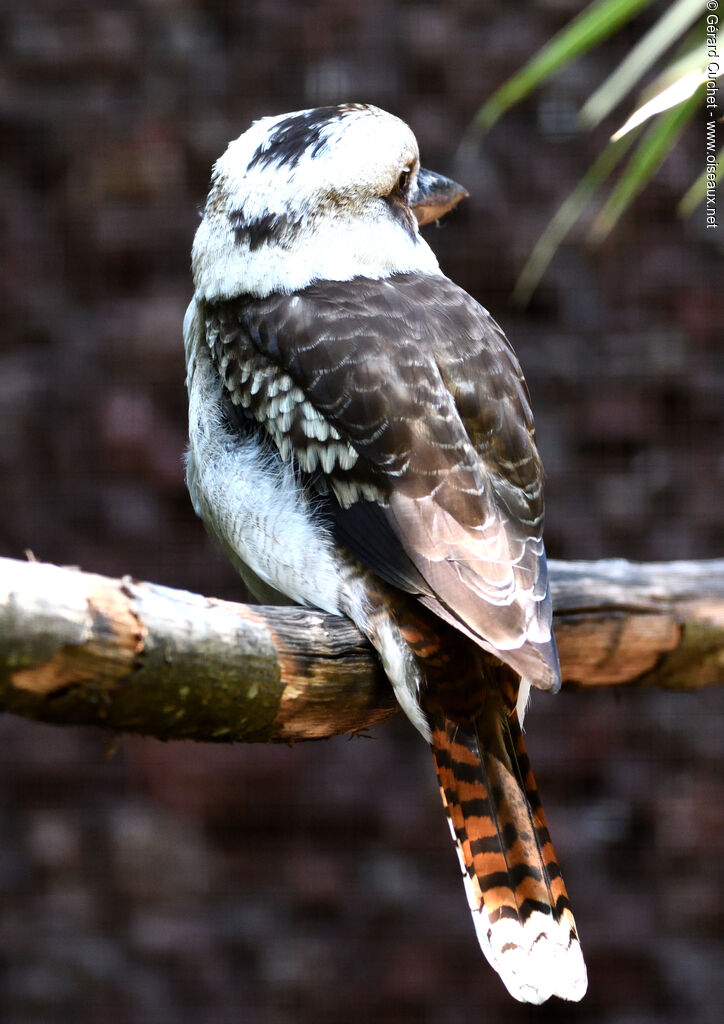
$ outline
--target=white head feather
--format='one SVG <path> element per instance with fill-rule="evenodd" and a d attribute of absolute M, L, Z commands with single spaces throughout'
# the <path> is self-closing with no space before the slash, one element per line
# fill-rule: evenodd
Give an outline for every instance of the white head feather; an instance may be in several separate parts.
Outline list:
<path fill-rule="evenodd" d="M 347 280 L 360 275 L 377 278 L 405 272 L 440 273 L 436 257 L 420 235 L 415 217 L 404 218 L 399 205 L 388 201 L 401 176 L 407 174 L 407 195 L 414 198 L 420 164 L 417 142 L 410 128 L 401 120 L 373 106 L 350 104 L 262 118 L 231 144 L 214 166 L 208 200 L 193 246 L 192 263 L 197 298 L 208 300 L 231 298 L 243 292 L 259 296 L 302 289 L 315 280 Z"/>

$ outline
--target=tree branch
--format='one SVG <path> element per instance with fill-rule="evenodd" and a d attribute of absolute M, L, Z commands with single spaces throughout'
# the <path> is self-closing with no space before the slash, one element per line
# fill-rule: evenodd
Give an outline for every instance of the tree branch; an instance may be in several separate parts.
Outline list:
<path fill-rule="evenodd" d="M 210 741 L 287 741 L 361 730 L 393 714 L 398 709 L 372 649 L 348 620 L 297 607 L 249 607 L 129 579 L 115 580 L 53 565 L 0 558 L 0 710 L 59 724 L 92 724 L 169 739 L 188 738 Z M 632 683 L 692 690 L 724 681 L 724 560 L 642 564 L 614 560 L 589 563 L 550 562 L 557 637 L 564 681 L 586 687 Z"/>

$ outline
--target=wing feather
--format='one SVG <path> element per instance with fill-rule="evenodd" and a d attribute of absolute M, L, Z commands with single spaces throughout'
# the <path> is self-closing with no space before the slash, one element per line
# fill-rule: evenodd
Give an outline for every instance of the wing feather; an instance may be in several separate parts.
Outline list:
<path fill-rule="evenodd" d="M 320 282 L 292 295 L 246 296 L 207 308 L 207 339 L 233 402 L 264 426 L 284 458 L 294 458 L 322 502 L 339 539 L 386 580 L 419 596 L 423 603 L 542 688 L 557 688 L 559 682 L 542 537 L 543 517 L 542 470 L 535 443 L 530 402 L 519 364 L 502 331 L 486 311 L 454 283 L 441 276 L 406 274 L 380 281 L 360 278 L 346 282 Z"/>

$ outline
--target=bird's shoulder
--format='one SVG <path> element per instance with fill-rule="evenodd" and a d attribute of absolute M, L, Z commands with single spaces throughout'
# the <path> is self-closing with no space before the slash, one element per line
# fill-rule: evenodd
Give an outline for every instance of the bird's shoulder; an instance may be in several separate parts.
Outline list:
<path fill-rule="evenodd" d="M 384 439 L 409 446 L 411 423 L 437 410 L 445 413 L 448 434 L 455 427 L 448 415 L 453 412 L 479 456 L 495 470 L 506 464 L 514 474 L 535 459 L 533 421 L 527 388 L 517 359 L 501 328 L 486 310 L 458 285 L 440 274 L 401 274 L 383 279 L 356 278 L 349 281 L 320 281 L 292 294 L 278 293 L 263 297 L 246 295 L 205 306 L 206 332 L 220 368 L 228 375 L 239 400 L 251 409 L 255 393 L 263 396 L 273 378 L 272 390 L 298 388 L 312 407 L 329 422 L 342 428 L 354 443 L 365 444 L 371 457 L 370 430 L 394 420 L 395 429 Z"/>

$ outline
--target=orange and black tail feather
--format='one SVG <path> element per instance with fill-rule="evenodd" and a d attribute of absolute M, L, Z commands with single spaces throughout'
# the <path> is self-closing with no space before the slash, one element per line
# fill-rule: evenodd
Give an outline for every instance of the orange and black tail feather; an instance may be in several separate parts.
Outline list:
<path fill-rule="evenodd" d="M 586 970 L 569 901 L 550 838 L 515 710 L 499 689 L 488 689 L 484 704 L 474 719 L 452 720 L 437 708 L 428 711 L 432 728 L 432 750 L 443 798 L 460 861 L 471 911 L 482 950 L 510 992 L 516 999 L 539 1004 L 554 994 L 568 1000 L 580 1000 L 587 989 Z"/>

